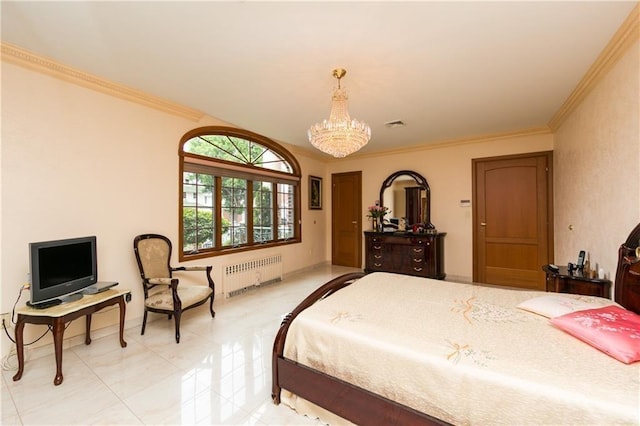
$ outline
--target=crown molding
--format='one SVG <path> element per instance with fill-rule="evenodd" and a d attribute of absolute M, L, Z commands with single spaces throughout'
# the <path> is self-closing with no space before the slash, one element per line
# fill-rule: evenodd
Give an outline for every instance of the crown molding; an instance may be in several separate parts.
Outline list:
<path fill-rule="evenodd" d="M 503 132 L 448 140 L 432 143 L 419 144 L 401 148 L 382 151 L 378 151 L 371 153 L 356 153 L 349 156 L 348 159 L 360 159 L 408 153 L 414 153 L 421 151 L 446 148 L 454 146 L 481 143 L 496 140 L 529 136 L 544 134 L 552 134 L 551 128 L 545 126 L 537 127 L 508 132 Z M 333 162 L 344 160 L 339 158 L 332 158 L 328 161 Z"/>
<path fill-rule="evenodd" d="M 62 64 L 53 60 L 46 58 L 5 42 L 0 42 L 2 58 L 1 60 L 87 88 L 112 96 L 116 97 L 194 121 L 198 121 L 204 117 L 203 112 L 148 94 L 144 92 L 121 85 Z"/>
<path fill-rule="evenodd" d="M 595 86 L 598 82 L 617 62 L 635 42 L 639 39 L 640 33 L 640 2 L 634 8 L 607 45 L 567 99 L 548 123 L 549 128 L 554 131 L 558 129 L 567 118 L 584 99 Z"/>
<path fill-rule="evenodd" d="M 318 150 L 314 148 L 309 144 L 304 146 L 290 144 L 280 141 L 276 141 L 279 143 L 287 146 L 287 147 L 292 153 L 305 156 L 312 159 L 324 162 L 327 162 L 333 158 L 327 154 L 322 153 Z"/>

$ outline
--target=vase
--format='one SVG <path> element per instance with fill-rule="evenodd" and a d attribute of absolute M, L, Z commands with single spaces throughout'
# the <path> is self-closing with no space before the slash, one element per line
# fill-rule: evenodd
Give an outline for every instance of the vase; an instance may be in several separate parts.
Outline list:
<path fill-rule="evenodd" d="M 372 219 L 373 231 L 376 232 L 380 232 L 381 225 L 380 227 L 380 221 L 378 217 L 373 217 Z"/>

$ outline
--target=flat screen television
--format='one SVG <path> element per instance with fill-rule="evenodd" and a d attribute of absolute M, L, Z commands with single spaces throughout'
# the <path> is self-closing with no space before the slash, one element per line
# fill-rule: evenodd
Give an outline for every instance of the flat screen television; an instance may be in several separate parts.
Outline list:
<path fill-rule="evenodd" d="M 64 303 L 81 298 L 83 290 L 97 282 L 97 263 L 96 236 L 83 237 L 30 243 L 30 267 L 31 281 L 30 304 L 35 305 L 59 301 Z"/>

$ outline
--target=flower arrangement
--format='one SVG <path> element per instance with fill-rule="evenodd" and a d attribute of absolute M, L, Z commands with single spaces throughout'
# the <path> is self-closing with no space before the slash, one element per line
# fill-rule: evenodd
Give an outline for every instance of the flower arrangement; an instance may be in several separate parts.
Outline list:
<path fill-rule="evenodd" d="M 381 206 L 376 205 L 368 207 L 368 212 L 367 217 L 371 218 L 372 220 L 373 229 L 375 232 L 379 232 L 382 226 L 381 222 L 383 218 L 389 211 L 388 207 Z"/>
<path fill-rule="evenodd" d="M 381 218 L 385 216 L 389 211 L 389 208 L 384 206 L 375 205 L 373 206 L 368 207 L 368 213 L 367 217 L 374 219 Z"/>

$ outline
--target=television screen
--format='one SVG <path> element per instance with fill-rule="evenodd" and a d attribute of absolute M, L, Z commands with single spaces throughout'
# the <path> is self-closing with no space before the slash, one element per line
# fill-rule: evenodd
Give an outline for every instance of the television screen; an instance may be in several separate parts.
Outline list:
<path fill-rule="evenodd" d="M 30 248 L 31 292 L 30 304 L 36 304 L 55 299 L 59 299 L 63 301 L 70 296 L 97 282 L 96 236 L 31 243 Z"/>

